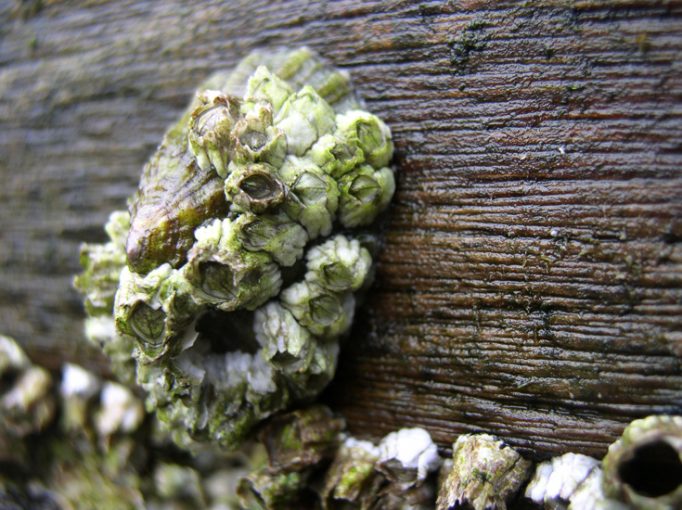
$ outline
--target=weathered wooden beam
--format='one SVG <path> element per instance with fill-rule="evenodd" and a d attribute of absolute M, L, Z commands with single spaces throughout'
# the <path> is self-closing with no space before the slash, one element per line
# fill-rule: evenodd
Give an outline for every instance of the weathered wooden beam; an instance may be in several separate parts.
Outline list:
<path fill-rule="evenodd" d="M 376 284 L 345 347 L 337 379 L 325 398 L 346 414 L 353 432 L 376 438 L 400 426 L 425 426 L 444 448 L 462 431 L 488 431 L 539 455 L 575 451 L 600 456 L 629 420 L 655 412 L 682 413 L 682 2 L 481 2 L 374 2 L 238 1 L 221 3 L 118 1 L 51 3 L 21 12 L 15 3 L 2 0 L 0 12 L 0 328 L 19 339 L 40 362 L 76 359 L 97 365 L 101 360 L 81 347 L 81 306 L 69 280 L 78 269 L 78 243 L 104 239 L 101 227 L 110 210 L 121 208 L 135 187 L 141 167 L 198 83 L 215 69 L 229 68 L 252 48 L 270 45 L 309 46 L 351 73 L 369 108 L 390 124 L 397 146 L 398 191 L 387 222 Z"/>

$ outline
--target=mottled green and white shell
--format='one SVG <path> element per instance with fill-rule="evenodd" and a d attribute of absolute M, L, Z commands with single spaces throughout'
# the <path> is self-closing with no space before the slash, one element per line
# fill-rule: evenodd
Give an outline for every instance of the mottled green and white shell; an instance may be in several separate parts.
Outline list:
<path fill-rule="evenodd" d="M 393 172 L 388 166 L 394 149 L 389 128 L 376 116 L 366 111 L 351 89 L 348 74 L 327 66 L 308 50 L 254 52 L 229 73 L 217 73 L 200 87 L 189 109 L 168 132 L 145 167 L 138 190 L 130 202 L 129 213 L 114 213 L 107 227 L 111 241 L 103 245 L 85 245 L 82 250 L 83 271 L 74 284 L 85 296 L 89 336 L 111 357 L 118 375 L 129 381 L 133 376 L 148 393 L 147 403 L 169 427 L 180 442 L 192 439 L 215 441 L 229 448 L 238 444 L 257 423 L 272 414 L 318 394 L 334 375 L 339 339 L 350 330 L 358 293 L 367 287 L 372 275 L 372 255 L 351 229 L 369 226 L 388 205 L 395 188 Z"/>

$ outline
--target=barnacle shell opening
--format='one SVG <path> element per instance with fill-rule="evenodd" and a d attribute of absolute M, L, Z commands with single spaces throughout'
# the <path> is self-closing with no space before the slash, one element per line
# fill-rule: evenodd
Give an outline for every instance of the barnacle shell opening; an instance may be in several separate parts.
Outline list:
<path fill-rule="evenodd" d="M 395 188 L 393 171 L 387 167 L 394 149 L 389 128 L 376 116 L 366 111 L 351 89 L 348 75 L 323 63 L 306 48 L 294 51 L 280 50 L 251 54 L 230 73 L 217 73 L 201 86 L 186 113 L 170 129 L 144 169 L 138 191 L 130 202 L 130 213 L 111 216 L 110 243 L 84 246 L 82 256 L 84 271 L 75 281 L 86 301 L 94 341 L 113 359 L 121 376 L 129 380 L 132 374 L 148 393 L 147 404 L 182 443 L 197 439 L 214 441 L 228 447 L 236 446 L 258 422 L 294 403 L 315 397 L 333 377 L 341 338 L 351 327 L 358 294 L 368 287 L 372 273 L 371 253 L 349 229 L 370 225 L 387 206 Z M 100 320 L 113 316 L 115 330 Z"/>

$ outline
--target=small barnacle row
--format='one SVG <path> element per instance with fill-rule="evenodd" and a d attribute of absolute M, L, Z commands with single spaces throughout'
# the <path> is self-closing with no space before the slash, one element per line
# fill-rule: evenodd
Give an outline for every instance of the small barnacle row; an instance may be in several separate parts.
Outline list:
<path fill-rule="evenodd" d="M 364 110 L 352 93 L 347 75 L 322 64 L 309 50 L 249 55 L 230 75 L 218 74 L 201 86 L 191 107 L 167 135 L 144 169 L 139 188 L 130 203 L 130 213 L 114 213 L 106 227 L 109 243 L 83 245 L 81 256 L 84 272 L 75 279 L 75 285 L 85 296 L 87 335 L 111 358 L 114 371 L 125 381 L 136 380 L 148 393 L 147 404 L 172 429 L 179 443 L 192 439 L 215 441 L 226 447 L 236 446 L 256 423 L 291 404 L 315 397 L 334 376 L 339 340 L 351 327 L 358 294 L 368 286 L 372 273 L 372 257 L 364 241 L 371 238 L 366 232 L 359 236 L 351 230 L 369 226 L 387 206 L 395 189 L 393 171 L 388 167 L 393 151 L 390 131 L 378 117 Z"/>

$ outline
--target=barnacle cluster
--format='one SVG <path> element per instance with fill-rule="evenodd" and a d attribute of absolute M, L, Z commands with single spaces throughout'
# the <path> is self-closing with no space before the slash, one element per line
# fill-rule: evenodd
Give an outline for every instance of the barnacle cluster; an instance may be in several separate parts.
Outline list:
<path fill-rule="evenodd" d="M 129 204 L 130 213 L 114 212 L 106 227 L 109 243 L 83 245 L 81 257 L 84 271 L 74 282 L 85 297 L 88 336 L 108 354 L 120 379 L 137 382 L 148 392 L 147 405 L 174 431 L 176 441 L 209 440 L 230 448 L 238 444 L 258 421 L 297 402 L 315 397 L 334 375 L 339 340 L 351 327 L 358 293 L 367 287 L 372 275 L 371 234 L 352 230 L 369 226 L 388 204 L 396 186 L 389 164 L 393 150 L 390 131 L 380 119 L 364 110 L 351 91 L 347 74 L 323 65 L 308 49 L 251 54 L 232 73 L 215 75 L 201 86 L 187 112 L 166 134 L 164 140 L 145 167 L 138 191 Z"/>

